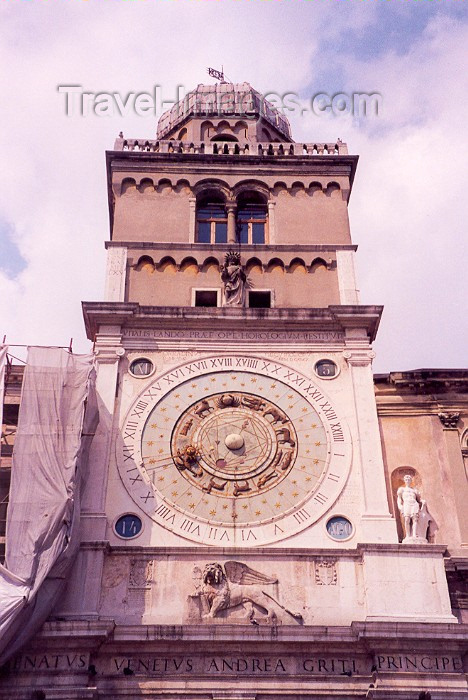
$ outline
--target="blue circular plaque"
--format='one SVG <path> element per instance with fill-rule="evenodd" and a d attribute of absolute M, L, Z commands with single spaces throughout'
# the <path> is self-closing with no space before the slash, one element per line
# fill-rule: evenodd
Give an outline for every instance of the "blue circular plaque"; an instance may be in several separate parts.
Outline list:
<path fill-rule="evenodd" d="M 338 541 L 347 540 L 352 536 L 353 532 L 353 527 L 351 522 L 346 518 L 342 516 L 334 516 L 328 520 L 326 526 L 327 532 L 331 538 Z"/>
<path fill-rule="evenodd" d="M 115 533 L 122 538 L 129 539 L 133 538 L 139 535 L 142 530 L 142 522 L 140 518 L 133 514 L 126 514 L 119 517 L 114 524 Z"/>

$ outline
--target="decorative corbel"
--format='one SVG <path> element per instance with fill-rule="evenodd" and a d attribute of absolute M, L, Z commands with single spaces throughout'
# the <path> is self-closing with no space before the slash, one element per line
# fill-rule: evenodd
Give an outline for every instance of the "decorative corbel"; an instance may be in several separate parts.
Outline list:
<path fill-rule="evenodd" d="M 445 430 L 446 429 L 456 429 L 460 416 L 460 412 L 440 412 L 438 416 Z"/>

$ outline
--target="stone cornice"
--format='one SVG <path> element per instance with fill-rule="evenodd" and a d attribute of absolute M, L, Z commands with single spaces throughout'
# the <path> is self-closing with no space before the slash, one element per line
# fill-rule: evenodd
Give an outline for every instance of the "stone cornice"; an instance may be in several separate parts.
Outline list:
<path fill-rule="evenodd" d="M 129 249 L 141 249 L 185 251 L 195 253 L 203 253 L 207 255 L 221 251 L 226 252 L 233 248 L 233 244 L 218 244 L 214 245 L 202 243 L 182 243 L 135 241 L 119 241 L 110 240 L 105 242 L 105 249 L 123 247 Z M 358 246 L 353 244 L 336 244 L 331 243 L 327 244 L 287 245 L 282 244 L 266 245 L 245 245 L 240 248 L 241 255 L 247 258 L 255 256 L 260 252 L 274 253 L 278 257 L 283 252 L 299 253 L 316 252 L 349 251 L 357 251 Z"/>
<path fill-rule="evenodd" d="M 468 395 L 463 396 L 458 395 L 451 400 L 442 396 L 430 396 L 423 394 L 415 394 L 411 396 L 392 395 L 390 396 L 376 394 L 377 411 L 379 415 L 384 416 L 392 415 L 405 416 L 430 416 L 439 417 L 439 412 L 444 411 L 451 412 L 468 413 Z"/>
<path fill-rule="evenodd" d="M 420 394 L 423 389 L 427 392 L 442 391 L 450 390 L 455 388 L 458 390 L 463 387 L 468 390 L 468 369 L 446 369 L 430 368 L 428 369 L 419 369 L 407 371 L 397 371 L 386 374 L 374 374 L 374 380 L 377 387 L 388 385 L 399 389 L 403 389 L 413 390 Z"/>
<path fill-rule="evenodd" d="M 365 329 L 371 343 L 375 339 L 382 311 L 382 306 L 353 306 L 331 305 L 325 308 L 272 308 L 264 309 L 221 307 L 163 307 L 141 306 L 137 303 L 115 302 L 82 302 L 87 337 L 93 341 L 101 326 L 136 328 L 174 328 L 195 329 L 216 325 L 217 328 L 239 329 L 244 330 L 245 328 L 285 330 L 334 330 Z"/>
<path fill-rule="evenodd" d="M 195 555 L 197 559 L 228 556 L 233 557 L 244 557 L 264 559 L 268 557 L 271 561 L 277 558 L 299 560 L 297 559 L 336 558 L 343 557 L 347 558 L 360 559 L 364 553 L 382 553 L 403 555 L 426 554 L 437 554 L 442 557 L 447 552 L 447 546 L 443 544 L 413 544 L 391 543 L 359 543 L 353 548 L 322 548 L 258 547 L 254 548 L 240 547 L 231 548 L 199 546 L 173 547 L 156 547 L 123 545 L 113 546 L 106 540 L 89 542 L 81 542 L 81 548 L 104 550 L 114 556 L 139 556 L 143 558 L 150 558 L 166 556 L 170 550 L 171 556 L 179 556 L 184 555 L 191 560 Z"/>
<path fill-rule="evenodd" d="M 80 622 L 79 621 L 47 621 L 32 641 L 36 645 L 45 639 L 62 638 L 70 638 L 75 645 L 78 638 L 101 638 L 109 643 L 152 642 L 160 641 L 167 644 L 168 640 L 180 642 L 238 642 L 263 643 L 271 646 L 272 638 L 272 629 L 266 626 L 236 625 L 185 625 L 181 626 L 167 625 L 118 625 L 108 620 Z M 434 640 L 443 641 L 456 647 L 461 643 L 464 647 L 468 647 L 468 625 L 453 623 L 375 622 L 354 622 L 349 626 L 310 626 L 282 625 L 275 628 L 274 644 L 334 644 L 360 642 L 389 642 L 395 640 L 403 649 L 405 641 L 421 642 L 427 646 L 433 644 Z"/>

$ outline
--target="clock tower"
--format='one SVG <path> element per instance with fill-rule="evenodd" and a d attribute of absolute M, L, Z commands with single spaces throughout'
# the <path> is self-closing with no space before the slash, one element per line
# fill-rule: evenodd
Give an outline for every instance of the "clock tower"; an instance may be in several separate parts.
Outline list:
<path fill-rule="evenodd" d="M 71 659 L 84 659 L 90 675 L 84 696 L 80 668 L 69 670 L 71 697 L 168 697 L 180 699 L 263 700 L 277 698 L 406 698 L 407 677 L 418 691 L 427 671 L 444 673 L 447 697 L 460 697 L 460 658 L 451 647 L 442 660 L 426 641 L 453 622 L 443 563 L 444 546 L 428 544 L 422 516 L 413 519 L 413 535 L 400 545 L 392 509 L 393 495 L 384 466 L 372 374 L 373 344 L 383 307 L 360 303 L 347 210 L 358 160 L 340 140 L 327 143 L 295 143 L 287 120 L 247 83 L 199 86 L 160 118 L 155 140 L 134 140 L 120 135 L 106 159 L 110 221 L 105 301 L 83 303 L 87 335 L 94 343 L 101 415 L 82 498 L 80 551 L 66 595 L 54 613 L 58 627 L 49 629 L 50 640 L 60 627 Z M 399 497 L 418 504 L 410 479 Z"/>
<path fill-rule="evenodd" d="M 88 335 L 95 341 L 98 362 L 104 359 L 108 383 L 109 353 L 122 353 L 112 363 L 115 375 L 110 386 L 115 435 L 110 439 L 106 515 L 117 520 L 111 537 L 125 538 L 118 528 L 136 527 L 135 543 L 184 547 L 192 544 L 255 547 L 261 545 L 301 547 L 355 546 L 356 542 L 396 543 L 395 521 L 389 515 L 373 387 L 371 346 L 379 323 L 381 307 L 360 305 L 354 270 L 355 247 L 351 241 L 347 209 L 357 162 L 343 143 L 294 144 L 288 122 L 248 84 L 200 86 L 160 119 L 156 141 L 117 140 L 114 151 L 107 154 L 111 229 L 108 258 L 106 302 L 84 304 Z M 118 419 L 113 409 L 116 386 Z M 128 510 L 127 520 L 118 520 Z"/>

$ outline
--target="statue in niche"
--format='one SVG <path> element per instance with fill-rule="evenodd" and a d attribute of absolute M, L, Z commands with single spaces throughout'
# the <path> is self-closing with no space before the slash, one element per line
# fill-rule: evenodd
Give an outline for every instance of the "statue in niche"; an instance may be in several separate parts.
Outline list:
<path fill-rule="evenodd" d="M 229 618 L 230 609 L 242 606 L 246 614 L 244 619 L 254 625 L 263 624 L 276 624 L 278 608 L 299 624 L 303 624 L 303 618 L 301 614 L 292 612 L 278 602 L 274 596 L 265 590 L 269 585 L 278 583 L 277 578 L 268 576 L 249 567 L 239 561 L 228 561 L 223 565 L 217 562 L 207 564 L 202 571 L 198 566 L 197 571 L 201 579 L 200 585 L 196 586 L 197 590 L 196 596 L 200 598 L 202 619 L 209 621 L 214 618 L 221 617 Z M 231 618 L 229 621 L 236 621 Z"/>
<path fill-rule="evenodd" d="M 224 301 L 225 305 L 240 306 L 244 306 L 246 282 L 247 280 L 246 274 L 241 263 L 241 258 L 239 253 L 230 250 L 225 257 L 225 262 L 221 270 L 221 278 L 224 284 Z"/>
<path fill-rule="evenodd" d="M 411 486 L 413 477 L 407 473 L 403 478 L 405 485 L 398 488 L 397 493 L 397 502 L 398 508 L 403 518 L 404 523 L 405 537 L 402 543 L 427 543 L 426 535 L 428 530 L 429 524 L 432 520 L 428 510 L 426 502 L 422 500 L 419 491 Z"/>

